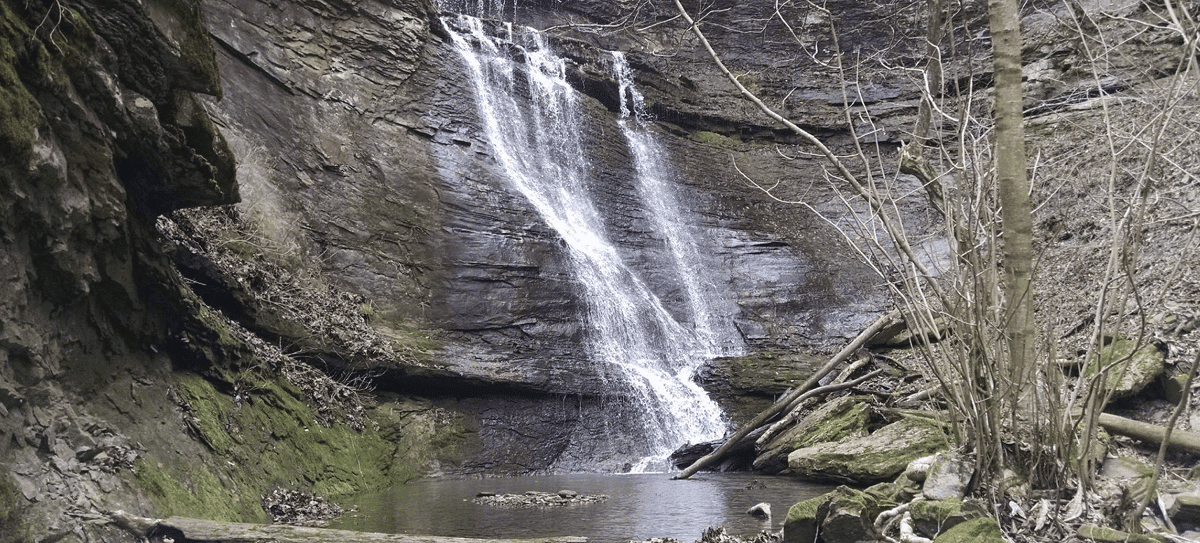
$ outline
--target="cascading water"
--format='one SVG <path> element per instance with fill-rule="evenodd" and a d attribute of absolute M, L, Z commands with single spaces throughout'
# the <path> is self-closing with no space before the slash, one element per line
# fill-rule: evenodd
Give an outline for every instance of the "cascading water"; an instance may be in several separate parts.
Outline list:
<path fill-rule="evenodd" d="M 710 262 L 700 255 L 700 237 L 679 212 L 679 207 L 671 179 L 670 164 L 663 159 L 668 153 L 649 130 L 650 117 L 645 109 L 643 97 L 634 84 L 631 70 L 623 52 L 613 51 L 612 71 L 619 86 L 620 116 L 618 123 L 634 157 L 640 198 L 648 210 L 657 231 L 663 235 L 672 257 L 675 271 L 684 290 L 696 333 L 707 350 L 708 357 L 738 355 L 742 350 L 742 341 L 729 315 L 733 314 L 730 308 L 717 307 L 727 301 L 719 294 L 725 289 L 717 288 L 704 271 L 711 268 Z"/>
<path fill-rule="evenodd" d="M 611 432 L 638 435 L 625 441 L 635 449 L 624 451 L 633 462 L 632 471 L 666 468 L 665 457 L 680 445 L 720 438 L 726 429 L 721 410 L 691 378 L 700 364 L 731 346 L 723 339 L 698 275 L 692 274 L 678 278 L 686 290 L 693 326 L 685 326 L 676 320 L 638 274 L 623 261 L 616 247 L 606 239 L 604 220 L 592 202 L 586 186 L 590 170 L 580 133 L 578 96 L 565 79 L 565 62 L 552 53 L 543 34 L 506 23 L 500 37 L 486 31 L 480 18 L 447 15 L 446 26 L 473 82 L 479 115 L 494 156 L 512 188 L 522 195 L 566 244 L 569 263 L 587 307 L 588 354 L 612 394 L 614 420 L 605 421 Z M 664 186 L 660 168 L 647 156 L 655 151 L 646 141 L 647 135 L 628 129 L 648 210 L 669 246 L 678 268 L 696 266 L 697 251 L 677 212 L 670 208 L 670 193 Z M 635 93 L 626 83 L 624 93 Z"/>

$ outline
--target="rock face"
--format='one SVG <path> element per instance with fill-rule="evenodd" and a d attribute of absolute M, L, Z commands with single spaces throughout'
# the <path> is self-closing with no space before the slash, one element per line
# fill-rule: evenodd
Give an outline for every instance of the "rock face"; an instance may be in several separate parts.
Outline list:
<path fill-rule="evenodd" d="M 261 3 L 249 0 L 205 0 L 206 21 L 217 43 L 225 97 L 208 103 L 238 158 L 244 209 L 284 241 L 319 259 L 333 282 L 370 300 L 376 327 L 402 341 L 412 329 L 431 331 L 440 347 L 431 360 L 374 362 L 377 382 L 397 392 L 453 396 L 456 408 L 479 409 L 480 433 L 493 439 L 469 465 L 520 470 L 553 464 L 593 437 L 582 421 L 597 417 L 608 391 L 603 373 L 588 361 L 582 304 L 559 239 L 508 183 L 481 128 L 470 81 L 430 2 L 419 0 Z M 814 160 L 780 161 L 772 146 L 776 137 L 756 114 L 712 88 L 720 85 L 708 63 L 689 58 L 678 64 L 661 64 L 642 47 L 629 53 L 636 80 L 660 122 L 658 134 L 676 174 L 684 217 L 703 232 L 716 287 L 728 293 L 727 313 L 748 349 L 787 348 L 821 349 L 855 333 L 880 310 L 885 299 L 873 274 L 814 213 L 775 201 L 741 181 L 737 168 L 761 180 L 799 180 L 779 196 L 804 192 L 820 211 L 844 216 L 831 190 Z M 669 249 L 652 233 L 651 218 L 633 196 L 634 164 L 616 121 L 616 89 L 605 48 L 622 44 L 563 40 L 555 44 L 568 58 L 571 77 L 582 92 L 583 120 L 596 203 L 608 222 L 612 240 L 672 313 L 683 314 L 684 294 L 661 270 Z M 601 19 L 612 7 L 583 3 L 538 10 L 522 8 L 521 21 L 548 21 L 577 12 Z M 926 221 L 919 197 L 900 201 L 919 230 Z M 497 390 L 520 393 L 521 400 L 490 402 Z M 571 416 L 560 416 L 563 395 L 575 398 Z M 733 50 L 742 51 L 735 35 L 728 35 Z"/>
<path fill-rule="evenodd" d="M 136 507 L 144 497 L 132 484 L 130 468 L 145 461 L 148 449 L 165 450 L 168 442 L 179 456 L 198 451 L 165 388 L 174 363 L 185 367 L 207 353 L 232 359 L 245 354 L 215 342 L 161 249 L 154 228 L 156 215 L 186 206 L 227 204 L 238 201 L 232 154 L 195 94 L 220 94 L 214 54 L 199 19 L 199 5 L 188 0 L 136 2 L 98 0 L 78 2 L 0 2 L 0 199 L 5 210 L 0 220 L 0 392 L 0 464 L 16 485 L 0 484 L 4 503 L 18 504 L 15 524 L 5 519 L 5 532 L 20 539 L 26 522 L 34 523 L 32 539 L 74 537 L 66 507 Z M 97 540 L 105 540 L 105 528 L 95 529 Z"/>
<path fill-rule="evenodd" d="M 72 536 L 68 504 L 142 510 L 177 509 L 233 518 L 263 516 L 257 498 L 231 500 L 227 488 L 249 493 L 299 479 L 331 492 L 350 492 L 366 480 L 401 480 L 433 471 L 527 473 L 556 468 L 614 468 L 624 446 L 590 423 L 622 402 L 609 396 L 601 374 L 587 363 L 581 301 L 557 237 L 507 185 L 474 108 L 475 98 L 435 7 L 429 0 L 72 0 L 2 0 L 0 11 L 0 260 L 0 467 L 13 475 L 0 481 L 1 519 L 42 518 L 47 539 Z M 629 195 L 634 162 L 615 122 L 619 100 L 607 50 L 626 50 L 674 173 L 684 217 L 705 234 L 715 288 L 728 293 L 727 312 L 748 352 L 824 349 L 857 332 L 885 303 L 881 281 L 813 210 L 773 200 L 803 199 L 838 222 L 852 220 L 817 162 L 732 92 L 668 11 L 640 10 L 647 31 L 593 35 L 562 29 L 553 36 L 582 102 L 595 199 L 621 252 L 673 314 L 682 314 L 683 294 L 660 270 L 668 248 L 651 233 L 649 213 Z M 276 313 L 248 311 L 256 284 L 236 286 L 170 227 L 186 227 L 176 209 L 236 203 L 238 214 L 257 227 L 253 239 L 223 230 L 217 244 L 244 245 L 253 257 L 267 244 L 319 265 L 319 280 L 366 316 L 401 354 L 359 357 Z M 844 151 L 855 141 L 843 126 L 841 82 L 816 66 L 831 59 L 826 16 L 803 6 L 782 8 L 793 29 L 775 21 L 771 5 L 720 0 L 707 20 L 728 62 L 769 100 Z M 305 392 L 270 380 L 238 380 L 248 369 L 279 362 L 265 355 L 300 354 L 347 378 L 372 376 L 383 400 L 364 433 L 341 426 L 327 433 L 307 427 L 323 417 L 298 400 Z M 889 4 L 835 1 L 825 4 L 844 28 L 843 42 L 887 53 L 908 67 L 925 46 L 918 11 L 895 13 Z M 856 126 L 860 139 L 893 153 L 918 97 L 906 70 L 865 68 L 854 85 L 852 116 L 871 111 L 877 124 Z M 527 2 L 510 10 L 518 21 L 543 27 L 574 19 L 608 23 L 632 8 L 633 2 Z M 708 372 L 713 390 L 725 387 L 728 397 L 770 396 L 803 376 L 764 363 L 743 383 L 743 366 L 721 362 Z M 1069 43 L 1047 33 L 1033 99 L 1051 101 L 1091 73 L 1060 76 L 1073 59 Z M 915 186 L 898 186 L 895 199 L 911 232 L 924 232 L 931 219 Z M 240 445 L 265 450 L 277 439 L 294 446 L 266 462 L 229 452 Z M 343 441 L 371 445 L 375 465 L 359 470 Z M 963 24 L 973 24 L 984 12 L 980 3 L 964 6 Z M 987 77 L 965 65 L 948 67 L 953 77 Z M 749 186 L 742 175 L 777 188 L 770 196 Z M 94 527 L 88 539 L 118 540 L 107 528 Z M 797 45 L 815 53 L 794 58 Z"/>

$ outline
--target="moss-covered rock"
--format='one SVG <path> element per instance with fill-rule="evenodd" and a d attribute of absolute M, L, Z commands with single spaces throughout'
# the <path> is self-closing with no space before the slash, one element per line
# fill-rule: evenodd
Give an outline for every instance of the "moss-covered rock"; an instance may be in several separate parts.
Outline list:
<path fill-rule="evenodd" d="M 824 443 L 796 450 L 788 456 L 789 469 L 798 476 L 814 480 L 841 482 L 851 484 L 870 484 L 891 480 L 904 471 L 911 461 L 946 449 L 949 444 L 941 425 L 928 419 L 907 417 L 899 421 L 888 425 L 867 436 L 846 438 L 833 443 Z"/>
<path fill-rule="evenodd" d="M 1118 337 L 1099 351 L 1098 356 L 1091 360 L 1085 369 L 1085 375 L 1091 376 L 1107 367 L 1107 372 L 1104 381 L 1106 390 L 1110 391 L 1114 398 L 1128 397 L 1139 393 L 1149 384 L 1155 381 L 1164 372 L 1164 356 L 1155 346 L 1150 344 L 1139 346 L 1134 341 Z"/>
<path fill-rule="evenodd" d="M 972 502 L 964 503 L 962 499 L 952 498 L 937 500 L 914 500 L 909 507 L 909 512 L 912 517 L 915 531 L 920 535 L 931 538 L 970 519 L 986 516 L 986 512 L 979 504 Z"/>
<path fill-rule="evenodd" d="M 874 517 L 870 513 L 878 507 L 871 507 L 877 503 L 872 497 L 863 492 L 844 487 L 840 487 L 833 492 L 833 497 L 824 505 L 820 531 L 821 538 L 826 541 L 861 541 L 874 539 L 872 526 Z"/>
<path fill-rule="evenodd" d="M 817 540 L 818 533 L 822 540 L 832 542 L 869 540 L 876 538 L 872 522 L 882 511 L 895 507 L 899 502 L 911 499 L 912 495 L 904 486 L 893 483 L 881 483 L 861 491 L 843 486 L 825 494 L 795 504 L 789 509 L 783 530 L 784 543 L 810 543 Z"/>
<path fill-rule="evenodd" d="M 869 399 L 859 396 L 845 396 L 826 403 L 821 406 L 793 426 L 776 435 L 761 448 L 753 463 L 753 469 L 766 473 L 777 473 L 787 468 L 789 455 L 792 451 L 821 443 L 837 441 L 850 436 L 864 436 L 868 434 L 868 424 L 870 420 Z"/>
<path fill-rule="evenodd" d="M 302 400 L 303 394 L 289 383 L 250 374 L 242 375 L 238 384 L 240 392 L 236 397 L 220 391 L 212 382 L 193 374 L 183 374 L 176 380 L 175 389 L 190 429 L 215 452 L 216 462 L 182 459 L 178 462 L 140 461 L 136 471 L 139 483 L 156 501 L 155 514 L 192 516 L 216 520 L 262 522 L 267 520 L 259 502 L 262 496 L 279 487 L 308 489 L 316 494 L 332 498 L 400 483 L 430 472 L 429 459 L 452 456 L 461 440 L 462 426 L 450 413 L 424 405 L 412 410 L 391 403 L 372 412 L 380 429 L 369 424 L 361 432 L 339 423 L 324 427 L 315 411 Z M 422 418 L 410 416 L 412 412 L 426 413 Z"/>
<path fill-rule="evenodd" d="M 722 357 L 714 359 L 699 370 L 696 381 L 720 404 L 736 425 L 744 423 L 772 405 L 774 401 L 788 390 L 809 378 L 824 362 L 822 357 L 800 353 L 781 353 L 768 351 L 737 357 Z"/>
<path fill-rule="evenodd" d="M 0 164 L 7 163 L 14 165 L 22 164 L 27 160 L 35 139 L 35 131 L 40 115 L 40 107 L 21 81 L 17 70 L 21 52 L 29 40 L 30 30 L 24 22 L 14 14 L 8 3 L 0 3 L 0 149 L 6 149 L 0 156 Z"/>
<path fill-rule="evenodd" d="M 1006 541 L 996 520 L 990 517 L 980 517 L 963 522 L 940 534 L 934 539 L 934 543 L 1002 543 Z"/>
<path fill-rule="evenodd" d="M 827 493 L 795 504 L 790 507 L 783 528 L 783 543 L 811 543 L 815 541 L 826 505 L 834 497 L 834 493 Z"/>

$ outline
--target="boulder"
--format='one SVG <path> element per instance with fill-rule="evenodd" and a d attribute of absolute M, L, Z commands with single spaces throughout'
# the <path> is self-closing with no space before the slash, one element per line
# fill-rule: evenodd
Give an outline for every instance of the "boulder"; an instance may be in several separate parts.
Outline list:
<path fill-rule="evenodd" d="M 935 456 L 928 469 L 922 490 L 925 497 L 930 500 L 939 500 L 947 498 L 962 498 L 966 493 L 967 489 L 974 474 L 974 463 L 968 458 L 955 452 L 944 452 Z"/>
<path fill-rule="evenodd" d="M 938 455 L 930 455 L 925 457 L 919 458 L 909 463 L 905 470 L 905 477 L 912 482 L 920 484 L 924 483 L 928 475 L 929 468 Z"/>
<path fill-rule="evenodd" d="M 836 489 L 832 498 L 825 506 L 825 514 L 821 522 L 820 533 L 822 539 L 828 542 L 859 541 L 878 539 L 873 524 L 876 517 L 882 512 L 898 505 L 898 498 L 903 492 L 901 487 L 893 483 L 882 483 L 860 491 L 842 487 Z"/>
<path fill-rule="evenodd" d="M 1183 374 L 1168 376 L 1164 374 L 1160 379 L 1160 386 L 1162 390 L 1162 397 L 1172 404 L 1177 404 L 1182 400 L 1187 382 L 1187 375 Z"/>
<path fill-rule="evenodd" d="M 1105 388 L 1112 393 L 1113 398 L 1121 398 L 1135 395 L 1140 392 L 1149 384 L 1155 381 L 1164 372 L 1164 357 L 1155 345 L 1143 345 L 1139 347 L 1133 340 L 1117 338 L 1099 351 L 1098 356 L 1089 362 L 1084 375 L 1095 375 L 1098 371 L 1111 365 L 1105 378 Z"/>
<path fill-rule="evenodd" d="M 1113 488 L 1103 494 L 1118 498 L 1121 504 L 1128 505 L 1139 503 L 1150 489 L 1150 485 L 1154 472 L 1154 468 L 1144 461 L 1134 457 L 1110 457 L 1105 459 L 1100 470 L 1098 484 L 1104 487 Z"/>
<path fill-rule="evenodd" d="M 847 437 L 868 435 L 867 428 L 870 417 L 867 398 L 859 396 L 845 396 L 826 403 L 819 407 L 795 425 L 779 433 L 762 446 L 753 463 L 753 469 L 766 473 L 777 473 L 788 467 L 788 456 L 792 451 L 821 443 L 838 441 Z"/>
<path fill-rule="evenodd" d="M 899 501 L 911 498 L 902 486 L 892 483 L 882 483 L 863 490 L 857 490 L 842 486 L 830 492 L 793 505 L 789 510 L 783 529 L 783 543 L 811 543 L 817 540 L 818 534 L 822 540 L 831 542 L 871 540 L 876 538 L 873 526 L 874 519 L 883 511 L 895 507 Z"/>
<path fill-rule="evenodd" d="M 823 510 L 835 494 L 831 492 L 795 504 L 790 507 L 783 528 L 783 543 L 813 543 L 819 531 Z"/>
<path fill-rule="evenodd" d="M 1163 495 L 1163 502 L 1172 521 L 1178 525 L 1200 526 L 1200 490 L 1190 490 L 1192 491 L 1177 494 L 1173 493 Z"/>
<path fill-rule="evenodd" d="M 793 451 L 788 457 L 789 469 L 796 475 L 813 480 L 840 482 L 852 484 L 870 484 L 894 479 L 915 459 L 946 449 L 948 442 L 941 425 L 929 420 L 912 417 L 907 417 L 888 425 L 867 436 L 851 436 L 835 442 L 818 444 Z"/>
<path fill-rule="evenodd" d="M 920 535 L 931 538 L 958 525 L 970 519 L 986 516 L 986 511 L 976 503 L 965 503 L 959 498 L 949 498 L 937 500 L 914 500 L 909 507 L 909 512 L 913 520 L 915 531 Z"/>
<path fill-rule="evenodd" d="M 963 522 L 944 532 L 934 539 L 934 543 L 1002 543 L 1006 542 L 997 521 L 990 517 L 980 517 Z"/>
<path fill-rule="evenodd" d="M 771 504 L 763 502 L 755 505 L 747 510 L 747 514 L 753 517 L 761 519 L 771 519 Z"/>

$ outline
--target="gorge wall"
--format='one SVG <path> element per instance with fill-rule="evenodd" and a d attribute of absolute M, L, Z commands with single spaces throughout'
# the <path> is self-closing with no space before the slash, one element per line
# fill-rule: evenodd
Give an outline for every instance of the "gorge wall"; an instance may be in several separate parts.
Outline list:
<path fill-rule="evenodd" d="M 431 335 L 438 346 L 419 362 L 403 359 L 370 362 L 380 386 L 408 395 L 432 389 L 481 422 L 479 433 L 493 456 L 470 461 L 473 466 L 519 471 L 546 466 L 593 469 L 569 459 L 608 441 L 616 459 L 622 446 L 610 439 L 597 441 L 578 421 L 592 419 L 606 393 L 601 377 L 586 358 L 580 296 L 566 267 L 562 243 L 506 181 L 481 127 L 470 81 L 432 5 L 423 2 L 295 3 L 271 4 L 213 1 L 204 5 L 223 75 L 225 97 L 208 103 L 241 162 L 242 206 L 319 262 L 331 281 L 370 300 L 375 326 L 396 339 L 416 333 Z M 647 48 L 628 39 L 582 41 L 568 33 L 554 43 L 569 58 L 572 77 L 582 92 L 588 160 L 593 164 L 595 200 L 610 223 L 612 238 L 670 308 L 678 309 L 683 293 L 660 273 L 666 249 L 633 196 L 634 164 L 617 124 L 617 91 L 607 49 L 629 48 L 639 87 L 645 89 L 683 190 L 685 212 L 712 241 L 712 264 L 733 305 L 727 309 L 750 350 L 801 349 L 818 351 L 855 333 L 884 306 L 879 279 L 813 212 L 775 201 L 744 181 L 736 167 L 760 180 L 796 182 L 780 195 L 801 194 L 835 217 L 846 216 L 815 160 L 779 161 L 775 145 L 791 145 L 728 91 L 705 59 L 687 54 L 663 63 L 659 44 Z M 515 5 L 516 20 L 549 26 L 569 15 L 600 21 L 609 5 Z M 826 111 L 829 132 L 836 130 L 835 93 L 802 93 L 793 103 Z M 751 59 L 752 45 L 738 46 L 739 60 L 761 72 L 777 51 Z M 910 201 L 914 228 L 925 227 L 920 200 Z M 680 38 L 675 29 L 653 38 L 666 43 Z M 905 82 L 893 81 L 894 89 L 877 92 L 894 99 Z"/>
<path fill-rule="evenodd" d="M 621 469 L 620 442 L 607 441 L 611 454 L 595 451 L 601 431 L 587 423 L 611 401 L 598 374 L 586 364 L 580 302 L 558 239 L 505 183 L 473 107 L 471 85 L 432 3 L 422 0 L 145 0 L 3 1 L 0 5 L 0 214 L 0 464 L 11 477 L 0 479 L 0 541 L 38 539 L 117 541 L 125 538 L 117 527 L 89 523 L 103 510 L 124 509 L 151 516 L 182 514 L 237 520 L 266 520 L 258 499 L 274 487 L 307 487 L 330 496 L 438 473 L 525 473 L 554 469 Z M 855 333 L 887 304 L 881 280 L 814 211 L 776 200 L 745 182 L 743 172 L 784 200 L 803 199 L 844 226 L 850 218 L 819 162 L 734 94 L 667 10 L 644 6 L 623 32 L 592 32 L 567 24 L 609 24 L 634 9 L 636 2 L 520 2 L 505 9 L 518 23 L 549 28 L 582 97 L 594 197 L 610 221 L 612 239 L 674 313 L 683 301 L 679 288 L 659 272 L 666 250 L 629 190 L 635 166 L 617 125 L 618 98 L 608 50 L 625 50 L 680 184 L 681 207 L 711 242 L 712 267 L 748 354 L 788 351 L 746 370 L 747 360 L 718 360 L 705 376 L 762 376 L 711 385 L 738 397 L 776 395 L 794 377 L 796 353 L 821 353 Z M 713 3 L 712 34 L 734 69 L 768 99 L 844 150 L 855 142 L 845 128 L 841 80 L 826 67 L 834 53 L 823 12 L 796 7 L 785 16 L 804 25 L 787 29 L 755 2 Z M 831 1 L 845 51 L 894 57 L 897 66 L 915 66 L 923 48 L 920 7 Z M 919 97 L 908 71 L 867 63 L 853 76 L 851 118 L 870 110 L 874 124 L 855 122 L 858 140 L 894 152 Z M 1070 57 L 1049 32 L 1035 53 L 1047 59 L 1034 100 L 1069 94 L 1089 74 L 1062 75 Z M 931 232 L 932 219 L 913 186 L 896 188 L 913 232 Z M 373 385 L 376 401 L 358 401 L 349 383 Z M 958 79 L 984 78 L 986 70 L 951 65 Z M 984 9 L 970 4 L 961 15 L 970 25 Z M 937 259 L 940 243 L 929 235 L 925 249 Z"/>

